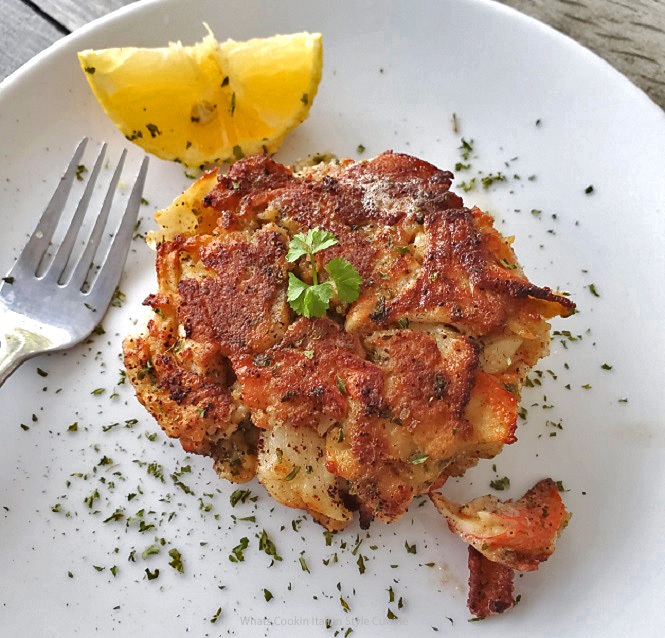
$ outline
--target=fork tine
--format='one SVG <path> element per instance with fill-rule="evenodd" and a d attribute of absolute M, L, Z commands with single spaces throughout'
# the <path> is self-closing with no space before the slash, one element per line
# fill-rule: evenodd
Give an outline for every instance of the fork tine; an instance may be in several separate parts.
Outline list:
<path fill-rule="evenodd" d="M 74 269 L 67 283 L 80 289 L 84 284 L 103 234 L 119 180 L 123 169 L 127 153 L 126 149 L 124 149 L 109 184 L 101 210 L 96 220 L 85 249 Z"/>
<path fill-rule="evenodd" d="M 106 153 L 107 145 L 105 142 L 100 150 L 89 178 L 83 194 L 80 199 L 67 231 L 57 251 L 53 260 L 45 272 L 43 276 L 53 280 L 59 280 L 61 279 L 72 251 L 82 223 L 84 218 Z"/>
<path fill-rule="evenodd" d="M 57 187 L 43 213 L 34 231 L 11 271 L 20 268 L 26 268 L 31 276 L 35 273 L 50 242 L 63 210 L 75 176 L 79 161 L 85 149 L 88 140 L 85 136 L 78 145 L 74 153 L 66 171 L 61 178 Z"/>
<path fill-rule="evenodd" d="M 125 212 L 105 259 L 96 278 L 87 294 L 93 306 L 106 308 L 114 291 L 118 284 L 123 271 L 141 201 L 142 193 L 148 166 L 148 157 L 144 158 L 129 198 Z"/>

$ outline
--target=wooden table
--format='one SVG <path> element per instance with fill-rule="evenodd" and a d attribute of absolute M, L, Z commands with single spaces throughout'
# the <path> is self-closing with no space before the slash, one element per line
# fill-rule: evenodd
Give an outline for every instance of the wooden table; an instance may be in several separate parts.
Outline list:
<path fill-rule="evenodd" d="M 505 3 L 550 25 L 586 46 L 608 61 L 648 94 L 656 103 L 665 109 L 665 2 L 661 0 L 501 0 Z M 36 54 L 60 38 L 90 21 L 120 7 L 130 4 L 133 0 L 89 0 L 82 2 L 75 0 L 0 0 L 0 81 Z"/>

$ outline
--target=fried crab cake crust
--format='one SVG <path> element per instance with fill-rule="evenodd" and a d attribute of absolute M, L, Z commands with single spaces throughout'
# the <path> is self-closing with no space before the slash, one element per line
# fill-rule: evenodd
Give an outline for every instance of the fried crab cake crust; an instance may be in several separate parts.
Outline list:
<path fill-rule="evenodd" d="M 343 529 L 357 509 L 364 528 L 374 517 L 389 522 L 401 517 L 413 499 L 514 442 L 519 394 L 527 372 L 549 350 L 549 317 L 571 314 L 575 305 L 565 297 L 529 282 L 518 264 L 510 240 L 494 230 L 492 217 L 475 208 L 465 208 L 461 198 L 450 190 L 453 175 L 415 157 L 389 152 L 358 164 L 346 159 L 296 171 L 261 155 L 236 162 L 225 175 L 209 172 L 156 217 L 161 227 L 148 238 L 157 248 L 158 291 L 144 302 L 155 311 L 143 334 L 125 339 L 124 354 L 128 375 L 141 401 L 169 435 L 180 439 L 185 450 L 213 456 L 218 474 L 238 483 L 256 476 L 279 502 L 306 510 L 329 529 Z M 305 257 L 288 264 L 285 257 L 291 237 L 314 227 L 332 231 L 339 243 L 315 254 L 317 271 L 325 278 L 325 264 L 338 256 L 350 261 L 362 276 L 360 296 L 352 305 L 333 297 L 327 317 L 309 320 L 295 315 L 285 299 L 289 272 L 311 283 L 311 264 Z"/>

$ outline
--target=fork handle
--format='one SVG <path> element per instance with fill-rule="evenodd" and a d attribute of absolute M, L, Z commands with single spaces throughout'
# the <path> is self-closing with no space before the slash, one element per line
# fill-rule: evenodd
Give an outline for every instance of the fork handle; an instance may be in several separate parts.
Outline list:
<path fill-rule="evenodd" d="M 0 334 L 0 387 L 4 382 L 20 364 L 23 359 L 22 355 L 23 345 L 21 342 L 20 336 L 15 333 L 4 330 Z"/>
<path fill-rule="evenodd" d="M 46 336 L 30 328 L 28 321 L 20 315 L 6 309 L 0 303 L 0 387 L 23 361 L 38 353 L 48 349 L 49 341 Z"/>

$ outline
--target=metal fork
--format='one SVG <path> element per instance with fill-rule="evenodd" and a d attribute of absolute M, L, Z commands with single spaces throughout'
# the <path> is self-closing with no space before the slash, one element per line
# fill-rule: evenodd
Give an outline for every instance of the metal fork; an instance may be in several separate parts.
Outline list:
<path fill-rule="evenodd" d="M 101 320 L 110 303 L 121 276 L 127 256 L 140 204 L 149 161 L 144 158 L 129 197 L 126 209 L 103 262 L 94 276 L 91 267 L 105 228 L 126 155 L 124 150 L 115 169 L 103 202 L 82 254 L 77 261 L 71 255 L 89 204 L 106 153 L 106 143 L 102 146 L 69 226 L 52 260 L 44 272 L 40 273 L 40 265 L 47 260 L 46 256 L 74 180 L 87 142 L 85 137 L 79 144 L 67 168 L 28 242 L 0 288 L 0 386 L 23 361 L 37 354 L 64 349 L 77 344 L 89 336 Z"/>

